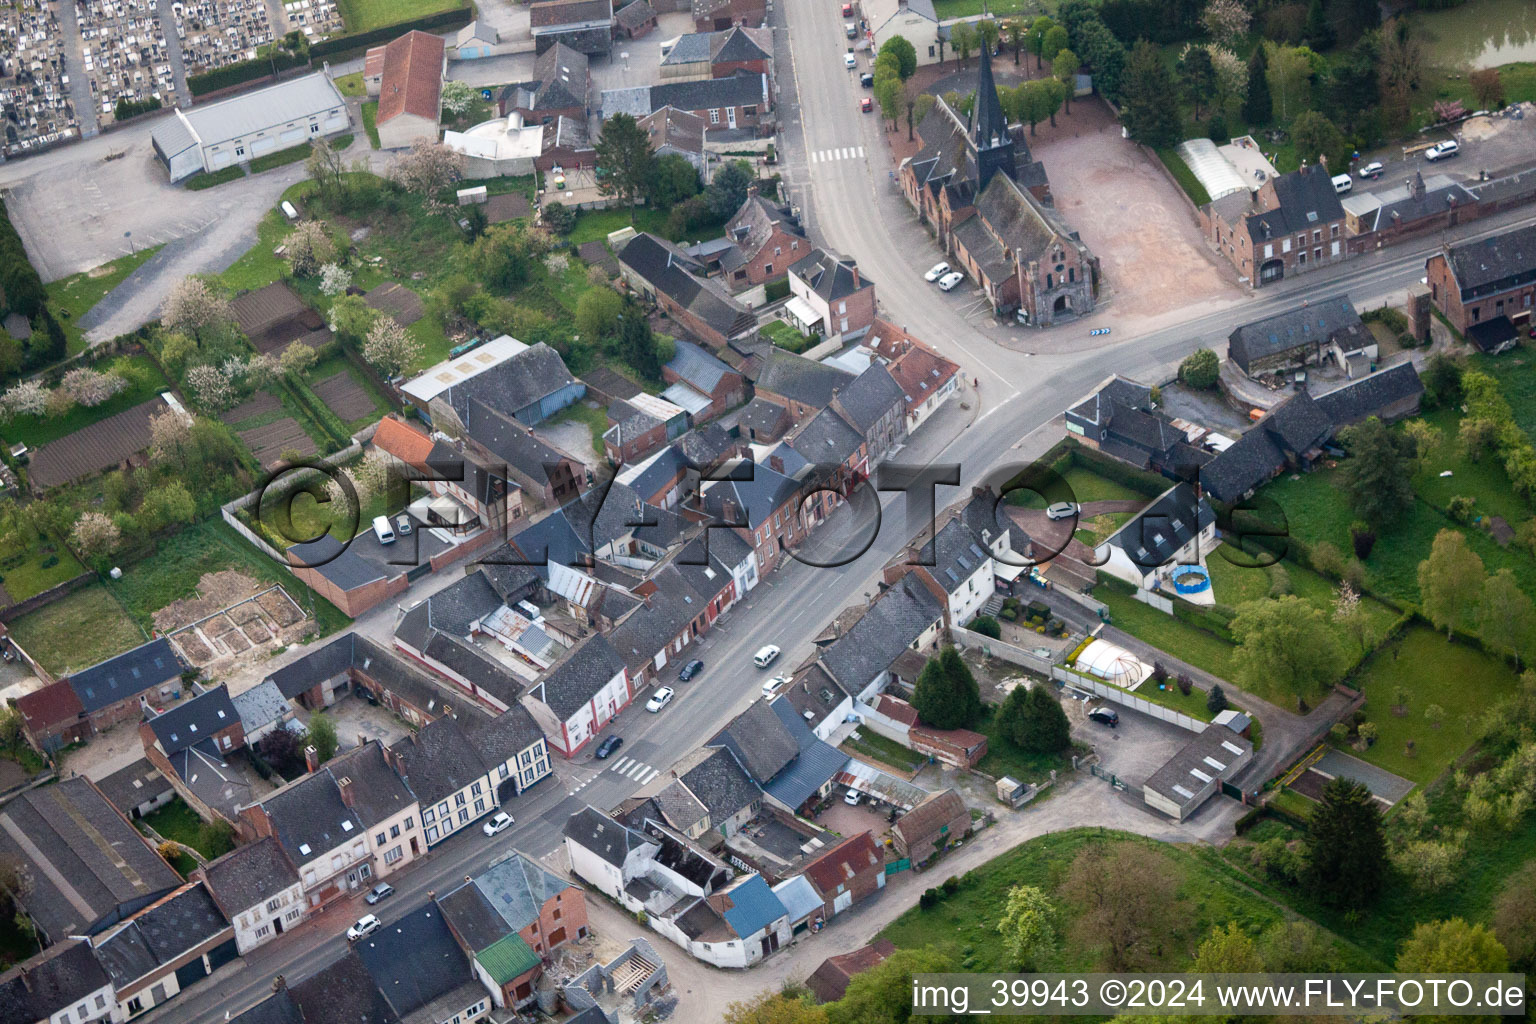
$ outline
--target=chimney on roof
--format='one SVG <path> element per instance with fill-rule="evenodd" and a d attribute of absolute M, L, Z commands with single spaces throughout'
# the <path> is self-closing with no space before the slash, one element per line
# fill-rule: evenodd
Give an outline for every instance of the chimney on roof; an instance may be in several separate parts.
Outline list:
<path fill-rule="evenodd" d="M 855 288 L 862 287 L 861 283 L 860 274 L 856 263 L 852 263 L 850 268 Z"/>
<path fill-rule="evenodd" d="M 1319 159 L 1319 164 L 1326 172 L 1328 165 L 1328 163 L 1326 154 L 1320 154 Z"/>
<path fill-rule="evenodd" d="M 1421 173 L 1416 172 L 1409 183 L 1409 191 L 1413 198 L 1418 199 L 1423 199 L 1426 192 L 1425 184 Z"/>
<path fill-rule="evenodd" d="M 758 196 L 760 192 L 760 188 L 758 182 L 755 180 L 748 186 L 747 193 L 748 198 L 754 198 Z"/>
<path fill-rule="evenodd" d="M 305 747 L 304 753 L 306 768 L 307 772 L 312 773 L 318 770 L 320 763 L 317 748 L 312 744 Z"/>
<path fill-rule="evenodd" d="M 355 801 L 355 796 L 354 785 L 350 777 L 345 776 L 336 780 L 341 799 L 344 805 L 349 808 L 353 808 Z"/>
<path fill-rule="evenodd" d="M 367 745 L 368 739 L 366 735 L 360 732 L 357 734 L 358 742 L 357 746 L 362 747 Z"/>
<path fill-rule="evenodd" d="M 770 468 L 777 473 L 784 474 L 784 467 L 782 457 L 776 454 L 771 454 L 768 460 Z"/>

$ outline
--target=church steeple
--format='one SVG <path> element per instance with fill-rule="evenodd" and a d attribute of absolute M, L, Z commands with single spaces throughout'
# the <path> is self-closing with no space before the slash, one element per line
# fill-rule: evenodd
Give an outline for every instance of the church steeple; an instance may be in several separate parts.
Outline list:
<path fill-rule="evenodd" d="M 992 71 L 990 48 L 982 42 L 976 97 L 972 122 L 972 140 L 975 147 L 978 173 L 978 191 L 985 188 L 993 175 L 1001 169 L 1011 177 L 1014 173 L 1014 145 L 998 97 Z"/>

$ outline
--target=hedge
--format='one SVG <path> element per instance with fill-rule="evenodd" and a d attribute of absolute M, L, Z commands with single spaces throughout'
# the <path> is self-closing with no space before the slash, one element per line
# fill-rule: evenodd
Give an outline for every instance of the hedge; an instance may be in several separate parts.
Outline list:
<path fill-rule="evenodd" d="M 302 160 L 307 159 L 312 149 L 311 144 L 307 141 L 295 146 L 264 154 L 251 160 L 250 165 L 251 173 L 257 173 Z"/>
<path fill-rule="evenodd" d="M 189 190 L 198 191 L 217 186 L 245 176 L 245 168 L 243 164 L 233 164 L 212 172 L 202 172 L 188 179 L 183 187 Z"/>
<path fill-rule="evenodd" d="M 465 6 L 354 34 L 346 35 L 311 44 L 309 52 L 312 61 L 335 54 L 388 42 L 412 30 L 426 31 L 461 28 L 474 19 L 474 10 L 473 6 Z"/>
<path fill-rule="evenodd" d="M 10 219 L 3 200 L 0 200 L 0 288 L 4 293 L 6 312 L 20 312 L 30 320 L 45 308 L 46 292 L 39 275 L 30 262 L 21 239 Z"/>
<path fill-rule="evenodd" d="M 350 436 L 337 416 L 315 394 L 304 381 L 285 373 L 283 385 L 306 410 L 322 430 L 340 447 L 344 447 L 351 442 Z"/>
<path fill-rule="evenodd" d="M 187 78 L 188 89 L 194 97 L 264 78 L 281 71 L 309 66 L 310 60 L 307 55 L 278 50 L 269 55 L 229 65 Z"/>
<path fill-rule="evenodd" d="M 790 294 L 790 284 L 786 277 L 785 279 L 770 282 L 765 285 L 765 296 L 767 302 L 777 301 L 786 297 Z"/>

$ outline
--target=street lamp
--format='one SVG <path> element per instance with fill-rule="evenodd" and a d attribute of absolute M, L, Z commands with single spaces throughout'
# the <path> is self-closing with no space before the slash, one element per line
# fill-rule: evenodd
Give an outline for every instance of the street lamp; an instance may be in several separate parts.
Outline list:
<path fill-rule="evenodd" d="M 124 237 L 129 241 L 130 247 L 130 253 L 133 254 L 137 251 L 131 239 L 132 234 L 131 230 L 124 232 Z"/>

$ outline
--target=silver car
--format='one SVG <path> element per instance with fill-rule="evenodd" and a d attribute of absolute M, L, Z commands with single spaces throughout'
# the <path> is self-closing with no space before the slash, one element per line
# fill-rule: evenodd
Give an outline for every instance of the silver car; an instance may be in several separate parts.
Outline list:
<path fill-rule="evenodd" d="M 947 292 L 953 289 L 966 279 L 963 274 L 956 272 L 950 272 L 939 279 L 938 284 L 941 290 Z"/>

